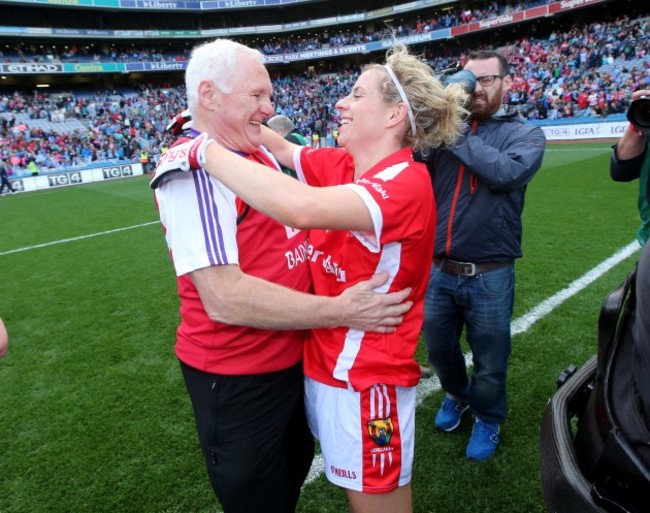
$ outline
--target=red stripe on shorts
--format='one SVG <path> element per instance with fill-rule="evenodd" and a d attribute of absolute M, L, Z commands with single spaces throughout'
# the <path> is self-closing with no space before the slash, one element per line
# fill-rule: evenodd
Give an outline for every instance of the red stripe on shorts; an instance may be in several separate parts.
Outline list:
<path fill-rule="evenodd" d="M 396 393 L 395 386 L 380 384 L 376 384 L 361 392 L 361 423 L 363 446 L 363 493 L 385 493 L 397 488 L 402 464 L 400 428 L 397 410 Z"/>

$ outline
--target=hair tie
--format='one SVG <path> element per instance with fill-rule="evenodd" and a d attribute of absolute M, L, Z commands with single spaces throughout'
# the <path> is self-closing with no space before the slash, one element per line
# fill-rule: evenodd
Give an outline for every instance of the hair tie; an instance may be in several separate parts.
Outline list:
<path fill-rule="evenodd" d="M 407 111 L 411 126 L 412 131 L 414 136 L 416 136 L 416 124 L 413 112 L 410 104 L 404 90 L 398 80 L 396 76 L 390 66 L 387 63 L 384 67 L 388 73 L 400 96 L 402 101 L 407 107 Z"/>

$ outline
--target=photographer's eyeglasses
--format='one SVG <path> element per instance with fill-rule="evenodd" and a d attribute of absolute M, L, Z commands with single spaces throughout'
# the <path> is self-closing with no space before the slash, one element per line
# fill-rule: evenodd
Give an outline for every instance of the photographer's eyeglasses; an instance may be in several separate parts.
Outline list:
<path fill-rule="evenodd" d="M 506 75 L 485 75 L 483 76 L 475 78 L 477 82 L 483 87 L 488 87 L 492 86 L 497 78 L 503 79 Z"/>

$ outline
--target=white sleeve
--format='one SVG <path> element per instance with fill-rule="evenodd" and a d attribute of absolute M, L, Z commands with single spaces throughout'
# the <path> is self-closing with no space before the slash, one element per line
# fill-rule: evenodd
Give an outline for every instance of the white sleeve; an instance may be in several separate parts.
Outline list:
<path fill-rule="evenodd" d="M 301 146 L 294 149 L 293 157 L 294 169 L 297 175 L 297 179 L 303 183 L 307 183 L 307 180 L 302 169 L 301 160 L 301 156 L 302 150 L 306 148 Z"/>
<path fill-rule="evenodd" d="M 374 228 L 373 231 L 353 231 L 351 232 L 368 251 L 372 253 L 379 253 L 381 249 L 380 241 L 383 228 L 383 213 L 376 201 L 366 188 L 356 183 L 354 184 L 342 184 L 354 191 L 362 200 L 370 213 Z"/>
<path fill-rule="evenodd" d="M 189 173 L 178 173 L 154 192 L 168 247 L 178 276 L 185 274 L 198 269 L 216 265 L 238 264 L 238 250 L 236 240 L 237 222 L 237 214 L 234 194 L 217 180 L 211 177 L 202 170 Z"/>

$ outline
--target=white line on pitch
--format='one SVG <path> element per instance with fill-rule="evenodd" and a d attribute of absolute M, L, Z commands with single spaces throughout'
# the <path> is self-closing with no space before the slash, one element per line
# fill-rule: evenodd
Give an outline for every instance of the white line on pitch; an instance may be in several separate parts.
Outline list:
<path fill-rule="evenodd" d="M 136 225 L 114 229 L 76 237 L 63 239 L 35 245 L 0 252 L 0 256 L 27 251 L 59 244 L 77 241 L 104 235 L 106 235 L 151 225 L 160 223 L 157 221 L 151 221 L 153 222 L 144 223 Z"/>
<path fill-rule="evenodd" d="M 602 262 L 582 276 L 574 281 L 565 288 L 540 303 L 529 312 L 514 321 L 511 326 L 512 334 L 514 335 L 525 332 L 536 322 L 547 315 L 554 309 L 565 301 L 585 288 L 616 265 L 636 252 L 640 247 L 638 242 L 635 241 L 622 248 L 609 258 Z"/>

